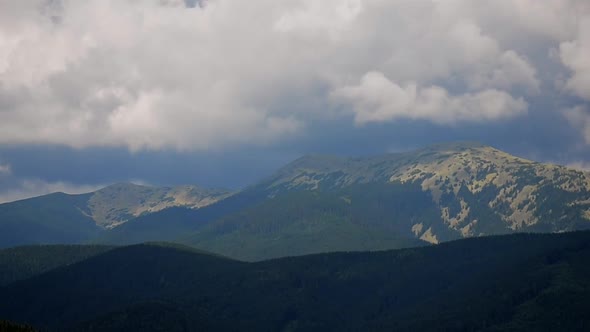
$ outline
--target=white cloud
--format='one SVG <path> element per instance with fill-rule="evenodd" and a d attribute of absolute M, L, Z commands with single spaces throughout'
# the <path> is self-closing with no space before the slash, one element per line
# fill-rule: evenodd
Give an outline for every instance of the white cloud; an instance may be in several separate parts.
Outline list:
<path fill-rule="evenodd" d="M 576 29 L 576 23 L 580 17 L 587 16 L 590 11 L 590 3 L 586 0 L 516 0 L 476 1 L 448 0 L 452 4 L 446 7 L 451 13 L 450 17 L 463 15 L 475 18 L 485 30 L 493 31 L 498 40 L 505 44 L 513 45 L 517 43 L 524 48 L 529 48 L 541 40 L 556 42 L 566 40 L 572 36 Z"/>
<path fill-rule="evenodd" d="M 574 73 L 567 86 L 578 95 L 587 96 L 586 71 L 587 37 L 576 23 L 590 13 L 586 0 L 508 0 L 486 1 L 460 0 L 437 1 L 425 0 L 300 0 L 284 1 L 262 0 L 210 0 L 195 8 L 185 8 L 181 0 L 55 0 L 0 1 L 0 144 L 59 144 L 82 148 L 90 146 L 125 146 L 131 149 L 211 149 L 228 145 L 272 143 L 279 139 L 304 132 L 307 124 L 328 111 L 323 107 L 332 95 L 341 95 L 352 88 L 369 72 L 379 72 L 392 81 L 388 92 L 410 100 L 388 100 L 386 108 L 359 109 L 364 102 L 374 103 L 366 91 L 358 98 L 340 98 L 356 110 L 357 122 L 389 121 L 402 117 L 427 120 L 442 124 L 510 118 L 526 111 L 525 99 L 542 89 L 535 56 L 560 46 L 561 59 Z M 304 100 L 285 109 L 283 101 L 294 95 L 304 99 L 311 95 L 308 90 L 311 86 L 321 86 L 321 92 L 313 91 L 319 106 Z M 414 84 L 416 97 L 410 96 Z M 394 106 L 410 103 L 411 107 Z"/>
<path fill-rule="evenodd" d="M 285 10 L 274 24 L 275 29 L 282 32 L 296 32 L 306 34 L 314 34 L 320 32 L 327 33 L 330 37 L 337 38 L 341 35 L 342 30 L 346 30 L 352 22 L 354 22 L 362 12 L 363 8 L 363 0 L 326 0 L 322 1 L 306 0 L 302 0 L 300 7 Z"/>
<path fill-rule="evenodd" d="M 4 164 L 0 163 L 0 176 L 6 175 L 10 175 L 12 174 L 12 170 L 10 165 L 8 164 Z"/>
<path fill-rule="evenodd" d="M 494 69 L 477 74 L 469 80 L 472 86 L 479 88 L 491 87 L 505 89 L 510 89 L 515 86 L 521 86 L 526 88 L 531 93 L 535 93 L 539 92 L 540 84 L 536 77 L 536 69 L 531 65 L 521 56 L 511 50 L 505 52 L 500 55 Z"/>
<path fill-rule="evenodd" d="M 104 186 L 86 185 L 78 185 L 65 182 L 49 182 L 38 179 L 25 179 L 18 182 L 18 186 L 0 191 L 0 203 L 4 203 L 48 194 L 58 192 L 62 192 L 70 194 L 80 194 L 95 191 L 103 187 Z"/>
<path fill-rule="evenodd" d="M 566 83 L 566 88 L 574 94 L 580 97 L 590 101 L 590 15 L 579 22 L 577 35 L 575 39 L 571 41 L 565 42 L 560 45 L 560 55 L 562 63 L 571 70 L 572 74 L 571 78 Z"/>
<path fill-rule="evenodd" d="M 450 95 L 448 91 L 438 86 L 419 87 L 415 84 L 409 84 L 401 86 L 391 81 L 380 72 L 368 72 L 362 79 L 359 85 L 343 87 L 335 91 L 332 96 L 335 100 L 349 102 L 354 105 L 355 121 L 358 125 L 373 122 L 393 121 L 400 118 L 422 120 L 428 120 L 441 124 L 452 124 L 465 121 L 478 122 L 503 119 L 526 113 L 528 104 L 521 99 L 514 99 L 507 93 L 492 89 L 470 94 L 455 96 Z"/>
<path fill-rule="evenodd" d="M 563 114 L 573 127 L 579 131 L 585 142 L 585 143 L 590 145 L 590 113 L 586 107 L 582 105 L 567 109 L 562 110 Z"/>

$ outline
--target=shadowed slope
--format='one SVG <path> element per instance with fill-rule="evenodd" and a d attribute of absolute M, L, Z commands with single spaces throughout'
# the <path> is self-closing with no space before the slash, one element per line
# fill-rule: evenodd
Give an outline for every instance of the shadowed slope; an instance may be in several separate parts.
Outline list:
<path fill-rule="evenodd" d="M 0 316 L 63 330 L 69 325 L 79 331 L 105 330 L 112 331 L 142 328 L 146 331 L 172 330 L 177 331 L 211 330 L 222 331 L 254 330 L 261 331 L 309 331 L 314 330 L 337 331 L 373 330 L 377 331 L 504 330 L 581 330 L 590 327 L 586 309 L 590 303 L 590 232 L 544 235 L 515 235 L 463 240 L 429 247 L 370 253 L 338 253 L 279 259 L 255 263 L 243 263 L 176 248 L 144 245 L 115 249 L 96 257 L 0 289 Z"/>
<path fill-rule="evenodd" d="M 0 250 L 0 287 L 19 280 L 26 279 L 31 277 L 48 271 L 58 267 L 72 264 L 105 252 L 114 248 L 107 246 L 61 245 L 38 245 L 34 246 L 25 246 Z"/>

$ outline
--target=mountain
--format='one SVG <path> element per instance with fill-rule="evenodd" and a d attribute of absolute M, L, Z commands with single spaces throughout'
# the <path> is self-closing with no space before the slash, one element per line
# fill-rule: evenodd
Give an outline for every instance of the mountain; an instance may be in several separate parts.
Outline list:
<path fill-rule="evenodd" d="M 199 210 L 171 209 L 136 219 L 106 234 L 103 240 L 108 243 L 126 244 L 157 240 L 177 241 L 203 249 L 245 260 L 259 260 L 277 257 L 334 251 L 393 249 L 421 245 L 425 242 L 436 243 L 468 237 L 521 232 L 557 232 L 590 229 L 590 173 L 559 166 L 530 161 L 478 143 L 450 143 L 432 146 L 414 151 L 361 158 L 351 158 L 315 155 L 305 156 L 287 165 L 268 178 L 228 198 Z"/>
<path fill-rule="evenodd" d="M 244 263 L 182 247 L 157 244 L 145 244 L 116 248 L 81 261 L 0 288 L 0 318 L 18 322 L 26 322 L 40 329 L 59 331 L 193 331 L 202 330 L 229 331 L 550 331 L 587 331 L 590 327 L 587 309 L 590 305 L 590 231 L 558 234 L 522 234 L 465 239 L 426 247 L 378 252 L 336 253 L 277 259 L 254 263 Z"/>
<path fill-rule="evenodd" d="M 408 227 L 415 235 L 433 243 L 457 238 L 523 231 L 558 232 L 590 228 L 590 173 L 560 166 L 535 162 L 510 155 L 494 148 L 476 143 L 452 143 L 437 145 L 411 152 L 392 154 L 370 158 L 344 158 L 313 156 L 304 157 L 287 166 L 265 184 L 272 195 L 288 190 L 298 189 L 320 191 L 340 190 L 360 184 L 373 183 L 399 184 L 406 187 L 418 185 L 424 192 L 429 194 L 432 204 L 439 212 L 440 220 L 420 220 Z M 441 222 L 446 230 L 435 231 Z"/>
<path fill-rule="evenodd" d="M 0 248 L 26 244 L 79 243 L 91 241 L 99 236 L 105 231 L 123 224 L 131 219 L 142 216 L 171 207 L 184 207 L 188 209 L 197 209 L 211 204 L 229 196 L 230 192 L 223 190 L 204 189 L 194 186 L 168 187 L 156 187 L 142 186 L 129 183 L 121 183 L 112 185 L 92 193 L 76 195 L 57 193 L 9 203 L 0 204 Z"/>

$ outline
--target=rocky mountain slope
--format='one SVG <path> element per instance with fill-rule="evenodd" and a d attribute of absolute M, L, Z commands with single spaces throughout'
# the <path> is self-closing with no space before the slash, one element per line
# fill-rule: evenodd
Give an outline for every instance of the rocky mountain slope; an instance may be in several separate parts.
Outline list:
<path fill-rule="evenodd" d="M 231 194 L 229 191 L 212 189 L 207 189 L 194 186 L 164 187 L 155 187 L 139 185 L 128 183 L 118 183 L 92 193 L 88 200 L 87 209 L 89 216 L 99 225 L 108 229 L 116 227 L 136 217 L 172 207 L 184 207 L 196 209 L 209 205 L 227 197 Z"/>
<path fill-rule="evenodd" d="M 517 157 L 491 147 L 475 143 L 453 143 L 437 145 L 411 152 L 392 154 L 369 158 L 345 158 L 318 156 L 306 156 L 285 167 L 264 184 L 272 197 L 286 190 L 304 190 L 321 191 L 340 190 L 360 184 L 373 183 L 400 184 L 404 186 L 417 185 L 431 196 L 431 201 L 438 210 L 440 218 L 450 234 L 436 234 L 431 221 L 424 220 L 407 226 L 416 236 L 434 244 L 451 238 L 477 236 L 520 231 L 535 231 L 558 232 L 590 228 L 590 173 L 552 164 L 544 164 Z"/>

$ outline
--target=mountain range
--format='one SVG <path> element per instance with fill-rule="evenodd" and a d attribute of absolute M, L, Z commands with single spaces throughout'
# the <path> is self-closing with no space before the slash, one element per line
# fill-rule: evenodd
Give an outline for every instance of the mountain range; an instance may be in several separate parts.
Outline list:
<path fill-rule="evenodd" d="M 128 184 L 117 184 L 93 193 L 81 195 L 54 194 L 0 205 L 0 247 L 42 243 L 88 243 L 118 245 L 155 241 L 173 241 L 238 259 L 253 260 L 326 252 L 380 250 L 420 246 L 464 238 L 523 232 L 554 233 L 590 229 L 590 173 L 561 166 L 530 161 L 478 143 L 447 143 L 407 152 L 357 158 L 316 155 L 303 156 L 263 180 L 238 192 L 203 189 L 193 186 L 158 188 Z"/>

